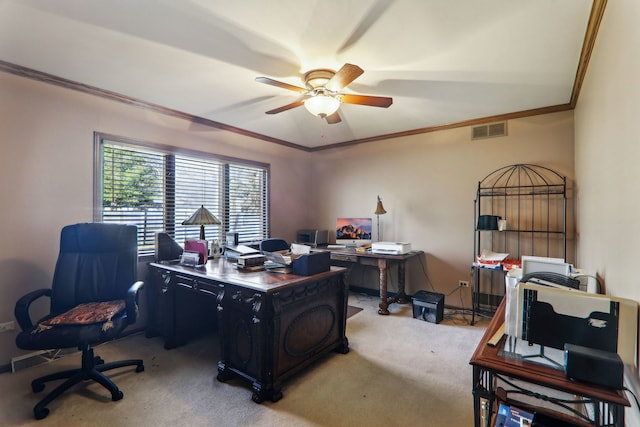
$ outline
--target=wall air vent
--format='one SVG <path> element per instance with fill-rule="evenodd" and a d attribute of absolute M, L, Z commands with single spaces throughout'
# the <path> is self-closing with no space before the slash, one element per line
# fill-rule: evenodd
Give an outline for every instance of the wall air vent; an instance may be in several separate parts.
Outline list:
<path fill-rule="evenodd" d="M 492 123 L 491 124 L 476 126 L 472 127 L 472 140 L 483 139 L 503 136 L 507 136 L 507 122 Z"/>
<path fill-rule="evenodd" d="M 11 371 L 14 373 L 26 368 L 53 361 L 63 357 L 68 354 L 69 354 L 79 351 L 75 348 L 70 348 L 66 349 L 59 349 L 38 351 L 24 355 L 11 358 Z"/>

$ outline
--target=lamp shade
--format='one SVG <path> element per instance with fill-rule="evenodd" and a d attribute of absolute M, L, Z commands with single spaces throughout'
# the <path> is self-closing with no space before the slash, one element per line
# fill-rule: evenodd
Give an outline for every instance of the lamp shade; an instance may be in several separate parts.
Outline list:
<path fill-rule="evenodd" d="M 182 222 L 182 225 L 200 225 L 200 239 L 203 240 L 205 239 L 204 229 L 204 225 L 214 225 L 221 224 L 220 220 L 216 217 L 202 205 L 201 205 L 190 218 L 187 219 Z"/>
<path fill-rule="evenodd" d="M 304 101 L 305 108 L 312 114 L 321 117 L 325 117 L 330 115 L 336 112 L 340 105 L 340 101 L 332 96 L 328 96 L 323 94 L 318 94 Z"/>
<path fill-rule="evenodd" d="M 374 213 L 376 215 L 381 215 L 386 214 L 386 210 L 384 208 L 381 200 L 379 196 L 377 198 L 377 205 L 376 209 Z"/>

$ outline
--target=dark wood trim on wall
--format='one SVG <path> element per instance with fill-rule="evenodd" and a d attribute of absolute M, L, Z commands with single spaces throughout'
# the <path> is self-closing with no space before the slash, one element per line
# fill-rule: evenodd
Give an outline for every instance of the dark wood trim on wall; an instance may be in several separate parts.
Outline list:
<path fill-rule="evenodd" d="M 587 67 L 595 44 L 596 38 L 605 9 L 608 0 L 593 0 L 592 7 L 586 31 L 575 79 L 570 104 L 572 108 L 576 107 L 579 95 L 585 75 L 586 75 Z"/>
<path fill-rule="evenodd" d="M 502 121 L 562 111 L 571 110 L 572 108 L 570 104 L 563 104 L 559 105 L 533 109 L 510 113 L 491 116 L 443 125 L 422 128 L 366 138 L 317 147 L 308 149 L 311 152 L 360 144 L 370 142 L 407 136 L 432 132 L 463 127 Z"/>
<path fill-rule="evenodd" d="M 250 131 L 186 113 L 92 86 L 80 83 L 0 60 L 0 71 L 86 93 L 174 117 L 180 118 L 197 124 L 230 132 L 308 152 L 313 152 L 402 137 L 444 130 L 532 116 L 574 109 L 577 104 L 580 90 L 583 82 L 599 28 L 604 12 L 608 0 L 593 0 L 589 19 L 586 30 L 571 97 L 570 103 L 480 118 L 443 125 L 422 128 L 342 142 L 319 147 L 307 147 L 297 144 Z"/>
<path fill-rule="evenodd" d="M 197 124 L 219 129 L 286 146 L 292 148 L 305 150 L 308 148 L 303 146 L 249 131 L 244 129 L 228 125 L 208 119 L 196 116 L 175 110 L 110 91 L 77 82 L 0 60 L 0 71 L 9 73 L 35 80 L 74 90 L 134 106 L 162 114 L 187 120 Z"/>

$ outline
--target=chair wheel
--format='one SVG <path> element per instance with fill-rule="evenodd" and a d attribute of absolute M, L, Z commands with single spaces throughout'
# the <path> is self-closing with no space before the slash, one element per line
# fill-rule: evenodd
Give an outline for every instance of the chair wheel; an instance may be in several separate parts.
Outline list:
<path fill-rule="evenodd" d="M 34 383 L 36 382 L 32 383 L 32 389 L 33 393 L 38 393 L 44 390 L 45 386 L 45 384 L 43 383 Z"/>
<path fill-rule="evenodd" d="M 96 356 L 94 359 L 95 366 L 96 365 L 100 365 L 105 363 L 104 358 L 103 360 L 100 356 Z"/>
<path fill-rule="evenodd" d="M 36 408 L 38 407 L 34 408 L 34 415 L 37 420 L 40 420 L 46 418 L 50 412 L 48 408 Z"/>
<path fill-rule="evenodd" d="M 136 367 L 136 371 L 137 373 L 141 372 L 144 372 L 145 368 L 144 369 L 144 365 L 139 365 Z"/>
<path fill-rule="evenodd" d="M 124 393 L 120 390 L 117 390 L 117 392 L 112 393 L 112 401 L 116 401 L 120 400 L 124 397 Z"/>

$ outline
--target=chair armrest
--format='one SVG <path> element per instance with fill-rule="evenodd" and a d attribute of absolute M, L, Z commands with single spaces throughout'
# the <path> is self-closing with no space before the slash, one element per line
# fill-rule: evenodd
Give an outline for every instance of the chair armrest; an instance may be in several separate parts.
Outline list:
<path fill-rule="evenodd" d="M 51 297 L 52 291 L 50 288 L 43 288 L 31 292 L 21 297 L 15 304 L 14 313 L 16 319 L 22 331 L 26 331 L 32 328 L 33 324 L 29 312 L 30 305 L 37 299 L 44 296 Z"/>
<path fill-rule="evenodd" d="M 125 301 L 126 305 L 127 315 L 127 320 L 130 325 L 136 322 L 137 316 L 137 311 L 138 297 L 139 291 L 144 285 L 144 281 L 137 281 L 128 289 Z"/>

